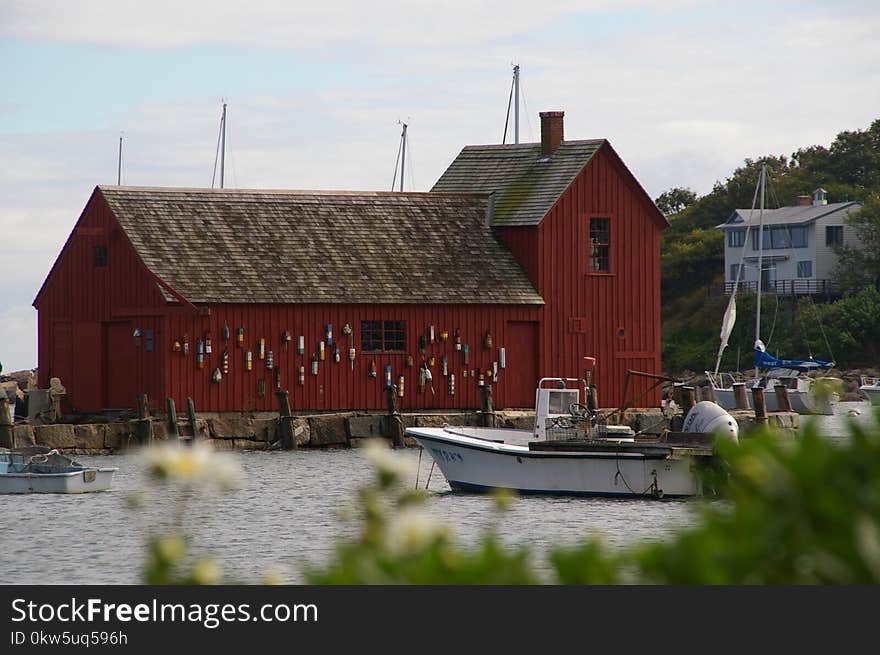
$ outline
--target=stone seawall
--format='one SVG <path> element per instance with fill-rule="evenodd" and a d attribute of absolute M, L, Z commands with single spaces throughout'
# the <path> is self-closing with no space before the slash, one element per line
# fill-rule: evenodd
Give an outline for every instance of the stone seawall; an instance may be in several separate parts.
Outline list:
<path fill-rule="evenodd" d="M 14 429 L 14 447 L 39 445 L 74 454 L 113 454 L 137 445 L 138 419 L 111 423 L 32 425 L 16 425 Z M 220 450 L 269 450 L 281 448 L 277 414 L 265 412 L 251 415 L 235 414 L 207 414 L 197 419 L 195 427 L 182 420 L 178 426 L 181 440 L 192 440 L 194 431 L 196 439 L 203 440 Z M 313 448 L 344 448 L 361 446 L 364 439 L 388 436 L 387 415 L 346 412 L 300 416 L 293 419 L 294 438 L 298 447 Z M 447 413 L 401 413 L 404 427 L 474 426 L 480 424 L 482 416 L 479 412 L 451 412 Z M 670 421 L 657 410 L 633 409 L 626 412 L 626 424 L 646 436 L 657 435 L 670 428 Z M 495 411 L 495 423 L 499 427 L 531 430 L 534 422 L 534 411 Z M 798 415 L 793 413 L 768 413 L 768 423 L 790 437 L 797 433 Z M 149 420 L 153 440 L 161 442 L 174 439 L 162 417 L 154 417 Z M 751 412 L 731 412 L 739 425 L 740 435 L 745 435 L 757 425 Z M 415 446 L 415 440 L 406 438 L 407 445 Z"/>
<path fill-rule="evenodd" d="M 40 445 L 73 454 L 113 454 L 138 445 L 139 420 L 129 420 L 110 423 L 31 425 L 16 425 L 14 429 L 14 447 Z M 207 414 L 197 419 L 194 427 L 187 421 L 178 421 L 179 439 L 188 441 L 194 438 L 205 441 L 219 450 L 268 450 L 281 448 L 277 414 L 265 412 L 251 415 L 235 414 Z M 389 432 L 386 426 L 387 415 L 346 412 L 300 416 L 293 419 L 294 438 L 298 447 L 315 448 L 344 448 L 361 446 L 364 439 L 387 436 Z M 480 412 L 452 412 L 448 413 L 401 413 L 404 427 L 425 427 L 478 425 L 481 419 Z M 535 413 L 523 411 L 499 411 L 494 414 L 498 427 L 531 429 Z M 176 439 L 177 435 L 171 434 L 163 416 L 149 418 L 151 439 L 160 442 Z M 414 446 L 416 441 L 407 438 L 407 445 Z"/>

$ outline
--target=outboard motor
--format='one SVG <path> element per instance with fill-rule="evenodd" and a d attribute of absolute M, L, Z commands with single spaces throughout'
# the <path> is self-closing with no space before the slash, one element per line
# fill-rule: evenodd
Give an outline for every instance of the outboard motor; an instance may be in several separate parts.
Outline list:
<path fill-rule="evenodd" d="M 735 419 L 724 409 L 714 402 L 710 401 L 702 401 L 695 404 L 685 418 L 681 430 L 685 432 L 714 433 L 721 436 L 730 438 L 738 441 L 738 425 Z"/>

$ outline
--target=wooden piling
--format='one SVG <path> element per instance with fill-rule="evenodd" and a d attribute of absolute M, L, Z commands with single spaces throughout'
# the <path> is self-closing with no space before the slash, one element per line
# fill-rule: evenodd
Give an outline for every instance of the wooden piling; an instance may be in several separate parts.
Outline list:
<path fill-rule="evenodd" d="M 195 442 L 199 437 L 199 433 L 196 412 L 193 400 L 191 397 L 186 397 L 186 409 L 188 420 L 192 428 L 192 438 L 191 443 Z"/>
<path fill-rule="evenodd" d="M 14 448 L 14 420 L 10 415 L 10 405 L 8 400 L 5 396 L 0 398 L 0 447 L 7 448 Z M 0 393 L 3 393 L 1 389 Z"/>
<path fill-rule="evenodd" d="M 675 403 L 679 408 L 683 407 L 684 402 L 682 392 L 683 383 L 675 382 L 673 384 L 673 399 Z"/>
<path fill-rule="evenodd" d="M 385 386 L 385 391 L 387 407 L 386 430 L 387 436 L 391 438 L 393 448 L 401 448 L 405 447 L 404 432 L 404 425 L 400 416 L 397 401 L 396 385 Z"/>
<path fill-rule="evenodd" d="M 277 400 L 279 415 L 279 431 L 281 438 L 281 445 L 284 450 L 292 450 L 297 449 L 293 428 L 293 419 L 289 402 L 289 392 L 285 390 L 275 391 Z"/>
<path fill-rule="evenodd" d="M 480 420 L 481 426 L 495 428 L 495 420 L 491 385 L 487 384 L 480 388 L 481 411 Z"/>
<path fill-rule="evenodd" d="M 138 444 L 142 446 L 150 443 L 152 439 L 152 423 L 149 414 L 147 394 L 139 393 L 136 397 L 138 419 L 136 422 L 135 434 Z"/>
<path fill-rule="evenodd" d="M 787 392 L 787 388 L 782 384 L 777 384 L 774 389 L 778 411 L 785 412 L 792 412 L 790 401 Z"/>
<path fill-rule="evenodd" d="M 704 387 L 703 388 L 703 399 L 715 402 L 715 398 L 714 389 L 711 383 Z"/>
<path fill-rule="evenodd" d="M 737 382 L 732 385 L 734 396 L 736 410 L 746 410 L 749 408 L 745 385 L 745 382 Z"/>
<path fill-rule="evenodd" d="M 695 394 L 695 390 L 693 386 L 682 386 L 681 389 L 682 405 L 681 403 L 683 417 L 686 417 L 687 415 L 696 403 Z"/>
<path fill-rule="evenodd" d="M 752 390 L 752 397 L 755 410 L 755 417 L 757 422 L 763 424 L 767 424 L 767 418 L 764 394 L 764 389 L 760 387 L 754 387 Z"/>
<path fill-rule="evenodd" d="M 167 415 L 167 426 L 170 435 L 178 440 L 180 439 L 179 429 L 174 400 L 170 397 L 166 399 Z"/>

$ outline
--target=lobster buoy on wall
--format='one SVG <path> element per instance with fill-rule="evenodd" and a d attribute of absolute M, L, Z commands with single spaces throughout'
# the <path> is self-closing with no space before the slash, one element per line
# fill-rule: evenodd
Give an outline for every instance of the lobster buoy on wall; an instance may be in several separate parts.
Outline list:
<path fill-rule="evenodd" d="M 493 346 L 493 339 L 491 334 L 489 330 L 487 330 L 484 339 L 483 345 L 485 350 L 491 350 Z"/>
<path fill-rule="evenodd" d="M 313 353 L 310 365 L 311 369 L 311 373 L 314 377 L 318 375 L 318 361 L 315 355 Z"/>
<path fill-rule="evenodd" d="M 212 354 L 212 340 L 210 332 L 207 332 L 205 338 L 205 354 Z"/>
<path fill-rule="evenodd" d="M 735 419 L 724 409 L 712 401 L 701 401 L 693 406 L 685 418 L 682 427 L 683 432 L 715 433 L 720 436 L 738 440 L 738 425 Z"/>
<path fill-rule="evenodd" d="M 499 356 L 498 360 L 500 368 L 502 369 L 506 368 L 506 349 L 503 347 L 499 347 Z"/>
<path fill-rule="evenodd" d="M 435 342 L 435 331 L 434 326 L 435 325 L 431 324 L 428 326 L 428 330 L 427 337 L 428 335 L 428 340 L 431 344 Z"/>
<path fill-rule="evenodd" d="M 221 333 L 224 344 L 228 343 L 228 342 L 230 335 L 230 331 L 227 323 L 225 322 L 224 321 L 224 326 Z"/>
<path fill-rule="evenodd" d="M 172 351 L 175 352 L 179 352 L 182 350 L 182 346 L 180 341 L 178 340 L 174 340 L 172 346 Z"/>
<path fill-rule="evenodd" d="M 406 366 L 408 367 L 412 367 L 414 362 L 412 355 L 407 355 L 406 358 Z"/>
<path fill-rule="evenodd" d="M 463 357 L 463 361 L 464 365 L 468 365 L 469 363 L 469 345 L 465 343 L 462 347 Z"/>
<path fill-rule="evenodd" d="M 404 391 L 405 379 L 403 375 L 398 376 L 398 382 L 397 395 L 402 398 L 404 395 Z"/>
<path fill-rule="evenodd" d="M 455 394 L 455 376 L 454 374 L 450 374 L 448 381 L 448 392 L 451 396 Z"/>
<path fill-rule="evenodd" d="M 384 373 L 385 387 L 389 389 L 392 385 L 392 365 L 384 365 Z"/>
<path fill-rule="evenodd" d="M 323 341 L 322 341 L 318 343 L 319 359 L 322 361 L 326 360 L 325 359 L 325 345 Z"/>
<path fill-rule="evenodd" d="M 298 336 L 298 338 L 297 353 L 301 355 L 304 354 L 304 336 L 300 335 L 302 336 Z"/>
<path fill-rule="evenodd" d="M 299 368 L 298 381 L 300 386 L 304 386 L 305 382 L 305 370 L 304 366 L 300 366 Z"/>
<path fill-rule="evenodd" d="M 492 365 L 491 375 L 493 383 L 498 381 L 498 362 L 493 362 Z"/>
<path fill-rule="evenodd" d="M 349 355 L 348 353 L 350 364 L 351 369 L 353 372 L 356 354 L 356 350 L 352 347 L 353 348 L 349 348 Z"/>
<path fill-rule="evenodd" d="M 377 373 L 375 360 L 371 360 L 368 373 L 369 377 L 374 378 L 376 377 Z"/>
<path fill-rule="evenodd" d="M 259 340 L 258 358 L 262 360 L 265 359 L 266 354 L 265 343 L 265 338 L 261 337 Z"/>
<path fill-rule="evenodd" d="M 274 362 L 273 351 L 269 350 L 267 354 L 266 365 L 267 370 L 272 370 L 274 366 Z"/>
<path fill-rule="evenodd" d="M 205 366 L 205 362 L 204 343 L 201 339 L 197 340 L 196 348 L 198 368 L 203 369 Z"/>
<path fill-rule="evenodd" d="M 212 378 L 213 382 L 218 383 L 222 380 L 222 376 L 221 372 L 219 368 L 215 368 L 214 373 L 213 371 Z"/>
<path fill-rule="evenodd" d="M 185 356 L 189 354 L 189 341 L 188 336 L 186 333 L 183 337 L 183 353 Z"/>
<path fill-rule="evenodd" d="M 333 344 L 332 328 L 332 324 L 328 323 L 325 329 L 325 341 L 328 346 L 332 346 Z"/>
<path fill-rule="evenodd" d="M 225 376 L 229 373 L 229 358 L 228 351 L 224 349 L 222 356 L 222 371 Z"/>
<path fill-rule="evenodd" d="M 283 343 L 286 352 L 289 348 L 289 343 L 291 340 L 291 336 L 290 332 L 285 330 L 281 336 L 282 343 Z"/>
<path fill-rule="evenodd" d="M 238 327 L 236 333 L 236 339 L 238 347 L 242 347 L 244 342 L 244 327 Z"/>
<path fill-rule="evenodd" d="M 461 350 L 462 346 L 460 332 L 460 328 L 455 328 L 454 333 L 454 344 L 456 350 Z"/>
<path fill-rule="evenodd" d="M 441 371 L 443 376 L 447 376 L 448 374 L 448 362 L 447 358 L 445 355 L 441 356 Z"/>
<path fill-rule="evenodd" d="M 448 339 L 449 335 L 448 331 L 441 331 L 440 336 L 441 343 L 442 342 L 446 342 Z"/>
<path fill-rule="evenodd" d="M 251 371 L 253 366 L 253 356 L 252 351 L 249 350 L 245 352 L 245 366 L 247 371 Z"/>
<path fill-rule="evenodd" d="M 341 355 L 340 350 L 338 347 L 334 349 L 334 362 L 339 363 L 341 359 Z"/>

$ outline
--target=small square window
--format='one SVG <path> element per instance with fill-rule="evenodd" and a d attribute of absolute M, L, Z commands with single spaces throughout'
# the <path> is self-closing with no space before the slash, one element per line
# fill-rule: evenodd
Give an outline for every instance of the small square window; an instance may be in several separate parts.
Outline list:
<path fill-rule="evenodd" d="M 843 226 L 826 226 L 826 245 L 830 246 L 835 245 L 843 245 Z"/>
<path fill-rule="evenodd" d="M 361 321 L 361 350 L 365 352 L 403 352 L 405 348 L 405 321 Z"/>

